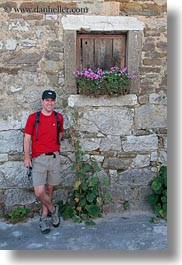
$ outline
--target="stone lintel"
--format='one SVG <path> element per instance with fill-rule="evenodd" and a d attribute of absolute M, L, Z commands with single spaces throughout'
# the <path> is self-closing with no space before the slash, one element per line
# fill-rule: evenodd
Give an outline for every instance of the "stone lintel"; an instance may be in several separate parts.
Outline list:
<path fill-rule="evenodd" d="M 88 31 L 121 31 L 136 30 L 140 30 L 142 31 L 144 27 L 144 23 L 136 18 L 134 17 L 114 16 L 90 16 L 76 15 L 78 16 L 72 15 L 67 15 L 62 18 L 62 22 L 64 30 L 79 30 L 84 29 Z"/>

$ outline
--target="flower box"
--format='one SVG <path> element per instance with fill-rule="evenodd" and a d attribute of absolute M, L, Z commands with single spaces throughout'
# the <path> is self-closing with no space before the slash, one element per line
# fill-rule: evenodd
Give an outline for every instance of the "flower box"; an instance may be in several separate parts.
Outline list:
<path fill-rule="evenodd" d="M 82 71 L 77 70 L 74 74 L 79 94 L 90 95 L 98 96 L 99 95 L 111 95 L 109 96 L 116 95 L 114 96 L 128 94 L 130 93 L 130 89 L 131 79 L 136 77 L 130 76 L 127 71 L 127 68 L 120 69 L 117 67 L 112 67 L 108 70 L 103 70 L 99 68 L 95 70 L 91 69 L 92 68 L 81 70 Z"/>

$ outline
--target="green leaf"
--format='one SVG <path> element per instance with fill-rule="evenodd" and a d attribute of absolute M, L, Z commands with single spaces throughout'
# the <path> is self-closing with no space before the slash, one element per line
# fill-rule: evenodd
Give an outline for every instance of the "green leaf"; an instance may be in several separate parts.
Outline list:
<path fill-rule="evenodd" d="M 167 203 L 167 198 L 168 197 L 164 196 L 162 198 L 161 196 L 161 200 L 163 203 Z"/>
<path fill-rule="evenodd" d="M 105 199 L 111 202 L 112 202 L 112 197 L 107 191 L 104 195 Z"/>
<path fill-rule="evenodd" d="M 88 220 L 86 221 L 85 222 L 86 227 L 87 226 L 92 226 L 97 224 L 92 220 Z"/>
<path fill-rule="evenodd" d="M 81 185 L 80 186 L 83 191 L 87 191 L 88 189 L 88 185 L 85 183 L 81 183 Z"/>
<path fill-rule="evenodd" d="M 167 167 L 165 166 L 161 166 L 159 173 L 160 171 L 160 175 L 162 175 L 162 176 L 167 178 Z"/>
<path fill-rule="evenodd" d="M 82 165 L 81 172 L 81 173 L 85 174 L 83 173 L 90 172 L 91 166 L 88 164 L 84 164 L 86 165 Z"/>
<path fill-rule="evenodd" d="M 159 196 L 155 194 L 151 194 L 147 196 L 149 197 L 147 198 L 149 203 L 152 203 L 150 204 L 155 205 L 157 202 L 159 198 Z"/>
<path fill-rule="evenodd" d="M 157 221 L 158 220 L 154 217 L 151 217 L 149 221 L 151 223 L 156 223 Z"/>
<path fill-rule="evenodd" d="M 86 205 L 86 207 L 85 207 L 91 217 L 99 217 L 100 213 L 100 208 L 96 205 L 92 204 L 90 205 Z"/>
<path fill-rule="evenodd" d="M 97 164 L 93 166 L 94 173 L 95 172 L 100 172 L 101 170 L 101 169 Z"/>
<path fill-rule="evenodd" d="M 17 222 L 22 221 L 26 218 L 28 213 L 29 213 L 30 210 L 27 208 L 14 208 L 13 210 L 8 213 L 8 218 L 12 219 L 10 220 L 16 223 Z"/>
<path fill-rule="evenodd" d="M 79 205 L 83 208 L 86 206 L 87 202 L 85 198 L 84 197 L 81 201 L 80 199 Z"/>
<path fill-rule="evenodd" d="M 159 175 L 155 178 L 151 184 L 151 189 L 153 190 L 153 194 L 149 195 L 147 198 L 149 203 L 154 206 L 154 208 L 156 215 L 165 219 L 167 219 L 167 167 L 165 166 L 161 166 L 161 167 L 159 170 Z"/>
<path fill-rule="evenodd" d="M 159 212 L 160 217 L 164 218 L 162 219 L 167 219 L 167 211 L 166 211 L 163 209 L 162 208 Z"/>
<path fill-rule="evenodd" d="M 161 211 L 162 207 L 160 203 L 156 203 L 158 204 L 154 205 L 155 213 L 156 211 L 157 216 L 160 216 L 159 212 Z"/>
<path fill-rule="evenodd" d="M 82 213 L 80 216 L 82 220 L 87 220 L 88 216 L 87 214 Z"/>
<path fill-rule="evenodd" d="M 106 188 L 107 187 L 109 186 L 109 179 L 104 179 L 103 184 Z"/>
<path fill-rule="evenodd" d="M 77 167 L 75 163 L 72 167 L 72 170 L 75 171 L 77 170 Z"/>
<path fill-rule="evenodd" d="M 154 192 L 155 190 L 155 192 L 160 190 L 162 186 L 162 184 L 156 180 L 155 182 L 155 179 L 152 183 L 151 187 Z"/>
<path fill-rule="evenodd" d="M 91 187 L 95 186 L 99 184 L 99 181 L 98 177 L 93 177 L 90 179 L 89 186 Z"/>
<path fill-rule="evenodd" d="M 79 216 L 75 214 L 76 215 L 73 215 L 72 219 L 73 221 L 78 223 L 82 223 L 82 219 L 79 217 L 81 216 Z"/>
<path fill-rule="evenodd" d="M 73 217 L 75 213 L 75 209 L 71 206 L 69 204 L 66 208 L 65 206 L 64 212 L 62 214 L 63 219 L 66 220 Z"/>
<path fill-rule="evenodd" d="M 89 193 L 86 197 L 87 201 L 90 203 L 94 201 L 96 197 L 95 193 Z"/>

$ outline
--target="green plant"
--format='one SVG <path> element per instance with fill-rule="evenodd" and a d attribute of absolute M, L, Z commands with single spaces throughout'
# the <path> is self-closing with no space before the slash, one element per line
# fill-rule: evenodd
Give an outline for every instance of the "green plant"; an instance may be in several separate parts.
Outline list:
<path fill-rule="evenodd" d="M 19 207 L 15 208 L 8 213 L 7 215 L 9 220 L 13 223 L 15 223 L 23 221 L 26 219 L 29 212 L 29 209 L 25 208 L 17 208 Z"/>
<path fill-rule="evenodd" d="M 162 219 L 167 219 L 167 167 L 165 166 L 161 166 L 159 172 L 158 176 L 152 181 L 151 186 L 153 193 L 148 196 L 148 201 L 154 208 L 155 214 L 159 217 L 164 218 Z"/>
<path fill-rule="evenodd" d="M 74 149 L 75 155 L 75 164 L 73 165 L 73 169 L 75 173 L 76 180 L 74 186 L 69 195 L 67 201 L 63 200 L 59 201 L 61 211 L 60 212 L 61 216 L 65 219 L 72 218 L 75 222 L 79 222 L 85 221 L 85 225 L 93 225 L 94 223 L 92 219 L 97 217 L 101 217 L 102 207 L 105 200 L 113 200 L 108 192 L 103 192 L 101 186 L 107 187 L 109 184 L 109 180 L 105 179 L 101 182 L 98 176 L 100 169 L 94 158 L 90 158 L 88 152 L 83 152 L 80 143 L 80 135 L 73 125 L 70 130 L 72 143 Z"/>
<path fill-rule="evenodd" d="M 132 76 L 128 74 L 127 69 L 127 68 L 120 69 L 117 67 L 112 67 L 108 70 L 103 70 L 99 68 L 95 70 L 91 69 L 92 68 L 87 69 L 83 69 L 82 71 L 77 70 L 74 74 L 79 92 L 80 94 L 91 95 L 113 95 L 117 95 L 122 94 L 120 95 L 128 94 L 129 92 L 129 86 L 131 82 L 131 79 L 136 78 L 136 76 Z"/>

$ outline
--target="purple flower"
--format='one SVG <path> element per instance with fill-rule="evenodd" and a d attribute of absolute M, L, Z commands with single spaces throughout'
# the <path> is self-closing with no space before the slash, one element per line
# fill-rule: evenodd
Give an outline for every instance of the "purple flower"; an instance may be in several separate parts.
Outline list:
<path fill-rule="evenodd" d="M 121 70 L 120 71 L 121 73 L 125 73 L 127 71 L 127 67 L 126 67 Z"/>
<path fill-rule="evenodd" d="M 118 82 L 123 82 L 122 80 L 132 79 L 138 77 L 133 75 L 128 75 L 127 68 L 128 67 L 121 69 L 115 65 L 108 70 L 104 70 L 100 68 L 98 68 L 95 70 L 94 70 L 90 68 L 86 69 L 86 68 L 82 70 L 78 70 L 73 73 L 75 77 L 75 78 L 89 80 L 97 80 L 97 82 L 100 82 L 108 77 L 112 77 L 117 78 Z M 112 80 L 112 79 L 113 78 L 109 79 Z"/>

